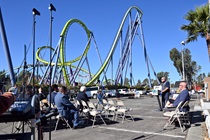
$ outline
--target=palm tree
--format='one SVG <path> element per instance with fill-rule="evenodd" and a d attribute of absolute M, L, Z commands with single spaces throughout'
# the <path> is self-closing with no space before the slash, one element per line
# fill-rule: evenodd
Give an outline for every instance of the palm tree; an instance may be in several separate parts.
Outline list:
<path fill-rule="evenodd" d="M 210 59 L 210 38 L 209 31 L 210 27 L 209 18 L 209 5 L 208 4 L 198 7 L 196 7 L 195 11 L 191 10 L 183 17 L 190 22 L 189 23 L 188 25 L 183 25 L 181 26 L 181 30 L 187 31 L 188 35 L 188 36 L 185 42 L 187 43 L 195 41 L 197 41 L 197 39 L 199 36 L 206 39 L 206 41 L 208 49 L 209 61 Z"/>

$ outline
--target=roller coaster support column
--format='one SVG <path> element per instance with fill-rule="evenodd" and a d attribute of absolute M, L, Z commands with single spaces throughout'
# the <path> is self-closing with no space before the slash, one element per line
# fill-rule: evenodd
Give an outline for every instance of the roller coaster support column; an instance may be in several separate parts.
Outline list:
<path fill-rule="evenodd" d="M 101 64 L 101 67 L 103 65 L 101 57 L 99 52 L 98 47 L 95 40 L 93 33 L 91 31 L 91 36 L 93 37 L 96 50 Z M 108 81 L 106 75 L 106 71 L 103 71 L 106 83 L 108 84 Z M 101 82 L 100 84 L 102 84 Z"/>
<path fill-rule="evenodd" d="M 52 48 L 52 22 L 53 20 L 52 11 L 56 11 L 56 9 L 51 3 L 49 7 L 50 13 L 50 48 Z M 51 91 L 52 91 L 51 87 L 51 83 L 52 79 L 51 81 L 52 75 L 52 64 L 51 66 L 52 62 L 52 49 L 50 49 L 50 77 L 49 75 L 50 81 L 49 88 L 50 102 L 50 111 L 51 109 L 51 101 L 52 103 L 51 98 Z M 51 118 L 50 116 L 50 120 L 49 129 L 51 130 Z M 49 140 L 51 140 L 51 132 L 50 130 L 49 133 Z"/>
<path fill-rule="evenodd" d="M 129 44 L 130 58 L 130 64 L 129 65 L 130 69 L 130 84 L 132 87 L 132 82 L 133 78 L 132 73 L 132 48 L 131 44 L 132 40 L 131 41 L 132 33 L 131 35 L 132 29 L 132 23 L 131 14 L 130 12 L 129 21 L 129 37 L 130 43 Z M 129 63 L 129 60 L 128 62 Z"/>
<path fill-rule="evenodd" d="M 144 37 L 142 25 L 142 23 L 140 20 L 139 24 L 140 22 L 140 30 L 142 38 L 142 44 L 144 51 L 144 55 L 147 68 L 148 72 L 149 83 L 150 89 L 152 87 L 151 82 L 150 72 L 148 64 L 148 57 L 146 49 Z"/>
<path fill-rule="evenodd" d="M 12 86 L 14 86 L 16 82 L 14 74 L 12 62 L 10 54 L 10 52 L 7 39 L 5 30 L 3 20 L 3 19 L 1 11 L 1 7 L 0 9 L 0 31 L 2 38 L 2 40 L 6 56 L 7 61 L 8 63 L 10 74 L 10 78 Z"/>
<path fill-rule="evenodd" d="M 123 43 L 122 38 L 122 31 L 121 29 L 120 36 L 121 36 L 120 39 L 120 75 L 121 73 L 120 85 L 124 85 L 123 76 L 123 60 L 122 62 L 123 58 L 123 54 L 122 50 L 123 52 L 122 45 L 123 44 L 122 41 Z"/>
<path fill-rule="evenodd" d="M 32 9 L 33 19 L 33 55 L 32 53 L 33 59 L 33 72 L 32 76 L 33 80 L 33 93 L 35 93 L 35 28 L 36 20 L 35 19 L 36 15 L 40 15 L 40 12 L 34 8 Z"/>

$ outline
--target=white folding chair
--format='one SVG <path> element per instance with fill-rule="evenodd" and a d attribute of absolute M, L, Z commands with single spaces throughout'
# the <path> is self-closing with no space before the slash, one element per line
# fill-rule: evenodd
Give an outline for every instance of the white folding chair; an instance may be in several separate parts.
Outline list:
<path fill-rule="evenodd" d="M 183 133 L 184 129 L 187 129 L 184 127 L 188 125 L 189 126 L 191 124 L 190 121 L 189 111 L 187 110 L 188 111 L 183 111 L 183 109 L 189 105 L 189 101 L 185 101 L 183 105 L 181 107 L 181 111 L 180 111 L 177 113 L 181 116 L 180 117 L 181 126 L 180 126 L 182 130 Z"/>
<path fill-rule="evenodd" d="M 88 113 L 89 112 L 89 108 L 87 104 L 84 100 L 81 100 L 81 103 L 83 107 L 83 109 L 82 109 L 84 114 Z"/>
<path fill-rule="evenodd" d="M 72 129 L 68 122 L 68 120 L 66 120 L 63 116 L 59 114 L 59 115 L 56 116 L 57 121 L 56 122 L 55 130 L 54 131 L 58 130 L 57 129 L 57 127 L 60 121 L 65 122 L 65 126 L 66 125 L 68 129 L 68 126 L 71 130 Z"/>
<path fill-rule="evenodd" d="M 108 103 L 107 107 L 108 105 L 107 111 L 108 109 L 108 114 L 111 115 L 112 115 L 112 118 L 113 122 L 116 116 L 116 114 L 117 108 L 115 103 L 112 99 L 108 99 L 107 103 Z"/>
<path fill-rule="evenodd" d="M 98 110 L 94 104 L 94 103 L 89 101 L 88 104 L 89 108 L 89 112 L 91 116 L 93 116 L 92 122 L 93 121 L 92 127 L 94 127 L 94 125 L 96 121 L 97 118 L 95 117 L 99 116 L 101 120 L 102 120 L 105 125 L 106 125 L 106 124 L 102 116 L 102 110 Z"/>
<path fill-rule="evenodd" d="M 127 108 L 122 100 L 116 100 L 116 104 L 117 108 L 116 113 L 116 121 L 118 117 L 121 117 L 122 119 L 122 123 L 123 123 L 126 117 L 126 114 L 130 115 L 129 116 L 132 120 L 133 122 L 134 120 L 130 112 L 132 109 L 131 108 Z"/>
<path fill-rule="evenodd" d="M 189 114 L 188 110 L 187 112 L 185 112 L 181 110 L 189 104 L 189 101 L 185 101 L 187 102 L 182 103 L 184 102 L 180 102 L 176 108 L 175 111 L 167 112 L 162 115 L 169 117 L 169 119 L 167 123 L 165 125 L 163 129 L 165 130 L 168 126 L 173 124 L 174 123 L 176 122 L 174 121 L 178 121 L 180 127 L 182 132 L 183 132 L 186 124 L 184 123 L 190 123 L 189 118 Z"/>

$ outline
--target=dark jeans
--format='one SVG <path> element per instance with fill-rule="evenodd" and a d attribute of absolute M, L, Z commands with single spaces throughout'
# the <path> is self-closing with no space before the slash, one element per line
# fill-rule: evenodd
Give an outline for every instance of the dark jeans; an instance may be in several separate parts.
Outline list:
<path fill-rule="evenodd" d="M 59 112 L 64 118 L 68 120 L 68 122 L 70 125 L 73 124 L 73 126 L 78 126 L 79 124 L 79 119 L 80 115 L 79 117 L 79 111 L 71 109 L 69 110 L 63 110 L 60 112 Z"/>
<path fill-rule="evenodd" d="M 168 92 L 164 93 L 162 93 L 162 108 L 164 108 L 166 103 L 169 99 L 170 93 Z"/>
<path fill-rule="evenodd" d="M 72 110 L 71 108 L 70 112 L 72 115 L 70 116 L 74 118 L 70 118 L 69 122 L 71 120 L 74 126 L 78 126 L 79 124 L 79 111 L 75 110 Z"/>

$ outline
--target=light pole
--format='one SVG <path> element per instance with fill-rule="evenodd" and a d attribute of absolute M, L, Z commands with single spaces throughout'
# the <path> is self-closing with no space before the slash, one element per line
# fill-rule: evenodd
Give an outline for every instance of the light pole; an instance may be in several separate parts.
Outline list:
<path fill-rule="evenodd" d="M 182 60 L 182 66 L 183 70 L 182 75 L 183 73 L 182 78 L 182 80 L 185 81 L 185 74 L 184 61 L 184 57 L 183 50 L 184 52 L 183 47 L 185 45 L 185 41 L 183 41 L 181 42 L 182 46 L 181 50 Z"/>
<path fill-rule="evenodd" d="M 50 79 L 49 88 L 50 102 L 50 108 L 51 110 L 51 105 L 52 101 L 51 97 L 52 95 L 51 96 L 52 88 L 51 90 L 52 83 L 52 79 L 51 81 L 52 75 L 52 24 L 53 20 L 52 11 L 56 11 L 56 8 L 51 4 L 50 4 L 48 9 L 50 10 Z M 50 120 L 49 127 L 51 131 L 51 117 L 50 116 Z M 50 130 L 49 133 L 49 140 L 51 140 L 51 132 Z"/>
<path fill-rule="evenodd" d="M 34 8 L 32 9 L 33 19 L 33 55 L 32 53 L 33 59 L 33 74 L 32 72 L 33 76 L 32 75 L 33 78 L 33 92 L 35 95 L 35 30 L 36 20 L 35 19 L 36 15 L 40 16 L 40 12 L 36 9 Z M 31 130 L 33 134 L 33 140 L 35 140 L 35 125 L 34 120 L 33 118 L 32 125 L 34 127 L 31 127 Z"/>

